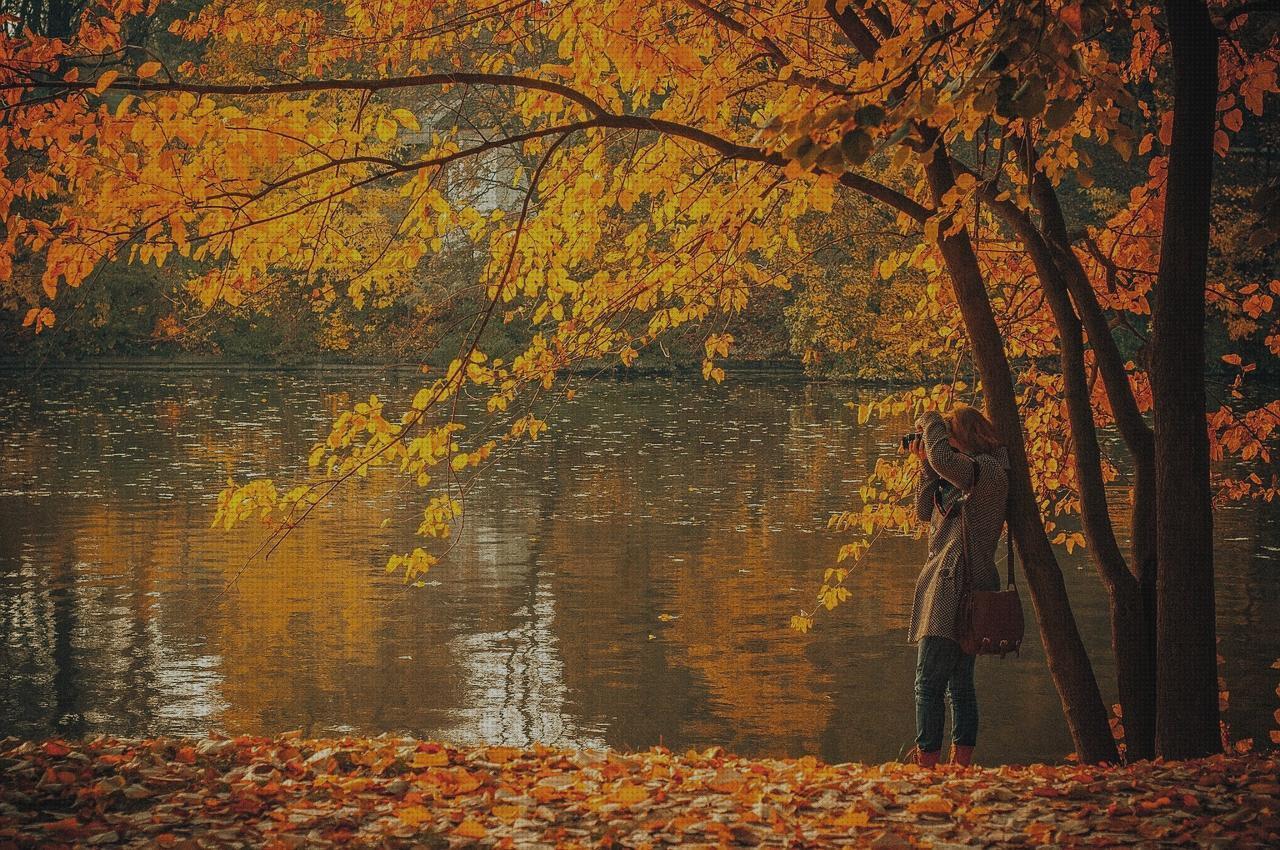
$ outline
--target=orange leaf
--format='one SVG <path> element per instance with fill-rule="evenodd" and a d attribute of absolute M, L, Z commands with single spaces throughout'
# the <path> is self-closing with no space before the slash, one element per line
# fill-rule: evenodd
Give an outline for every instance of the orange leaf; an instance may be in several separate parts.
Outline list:
<path fill-rule="evenodd" d="M 851 809 L 833 821 L 833 825 L 842 828 L 850 828 L 867 826 L 870 821 L 870 816 L 868 812 L 855 809 Z"/>
<path fill-rule="evenodd" d="M 100 95 L 109 87 L 119 75 L 119 71 L 111 70 L 103 73 L 96 82 L 93 88 L 94 93 Z"/>
<path fill-rule="evenodd" d="M 730 794 L 734 793 L 742 787 L 745 777 L 733 770 L 721 770 L 707 782 L 707 787 L 711 790 L 719 793 Z"/>
<path fill-rule="evenodd" d="M 411 826 L 417 826 L 423 823 L 431 820 L 431 815 L 429 810 L 422 806 L 414 805 L 399 808 L 395 813 L 397 818 L 404 823 Z"/>
<path fill-rule="evenodd" d="M 925 796 L 909 804 L 908 809 L 911 813 L 924 814 L 948 815 L 953 811 L 954 805 L 951 801 L 939 796 Z"/>
<path fill-rule="evenodd" d="M 517 749 L 509 747 L 489 747 L 486 751 L 485 760 L 498 764 L 504 764 L 519 757 L 520 751 Z"/>
<path fill-rule="evenodd" d="M 1082 11 L 1079 4 L 1070 4 L 1063 7 L 1060 14 L 1062 21 L 1078 36 L 1082 34 L 1083 28 Z"/>
<path fill-rule="evenodd" d="M 611 802 L 617 803 L 623 805 L 633 805 L 647 800 L 649 796 L 648 790 L 642 786 L 628 784 L 624 784 L 614 790 L 610 798 Z"/>
<path fill-rule="evenodd" d="M 449 757 L 446 751 L 441 750 L 434 752 L 415 752 L 412 757 L 411 766 L 417 768 L 447 766 L 449 763 Z"/>
<path fill-rule="evenodd" d="M 453 830 L 452 834 L 459 837 L 475 839 L 481 839 L 487 836 L 487 830 L 482 824 L 475 820 L 471 819 L 465 819 L 458 827 Z"/>

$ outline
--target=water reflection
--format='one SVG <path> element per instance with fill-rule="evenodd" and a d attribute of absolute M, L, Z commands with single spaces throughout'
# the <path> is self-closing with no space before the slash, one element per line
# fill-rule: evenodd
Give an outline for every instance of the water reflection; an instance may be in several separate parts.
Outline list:
<path fill-rule="evenodd" d="M 412 387 L 412 374 L 91 372 L 0 375 L 0 663 L 10 673 L 0 685 L 0 734 L 193 733 L 205 731 L 405 732 L 454 740 L 628 747 L 725 745 L 743 753 L 816 754 L 831 760 L 891 758 L 912 733 L 910 690 L 914 652 L 904 641 L 920 541 L 884 538 L 851 582 L 854 600 L 805 638 L 787 631 L 786 618 L 808 600 L 842 540 L 824 527 L 897 431 L 857 427 L 843 404 L 851 390 L 784 377 L 745 377 L 719 387 L 686 378 L 597 383 L 551 412 L 551 434 L 501 459 L 469 498 L 467 521 L 449 558 L 430 575 L 434 586 L 407 590 L 380 570 L 387 553 L 412 546 L 419 494 L 376 481 L 342 490 L 317 518 L 296 531 L 267 563 L 243 567 L 257 536 L 209 531 L 213 496 L 222 478 L 295 471 L 336 407 L 373 390 L 397 399 Z M 1275 705 L 1273 660 L 1279 655 L 1276 511 L 1248 505 L 1221 513 L 1220 620 L 1234 731 L 1265 739 Z M 980 663 L 985 755 L 991 759 L 1056 759 L 1070 747 L 1038 644 L 1032 639 L 1021 658 Z M 1063 559 L 1076 611 L 1105 689 L 1111 691 L 1105 601 L 1086 559 Z"/>

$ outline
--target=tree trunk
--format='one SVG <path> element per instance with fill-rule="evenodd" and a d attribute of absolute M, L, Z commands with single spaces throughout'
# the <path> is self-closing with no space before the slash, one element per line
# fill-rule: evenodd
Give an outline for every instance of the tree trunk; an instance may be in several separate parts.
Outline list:
<path fill-rule="evenodd" d="M 1174 82 L 1174 115 L 1168 165 L 1160 263 L 1154 296 L 1150 370 L 1154 407 L 1157 527 L 1157 630 L 1159 661 L 1157 672 L 1157 752 L 1167 759 L 1193 758 L 1220 751 L 1216 656 L 1212 518 L 1204 372 L 1205 291 L 1217 93 L 1217 36 L 1204 0 L 1168 0 L 1165 5 L 1172 47 Z"/>
<path fill-rule="evenodd" d="M 941 239 L 940 247 L 966 328 L 983 387 L 987 409 L 1008 450 L 1011 465 L 1010 484 L 1010 526 L 1022 557 L 1047 659 L 1079 758 L 1085 763 L 1116 762 L 1117 753 L 1098 685 L 1075 621 L 1060 570 L 1048 540 L 1032 489 L 1012 376 L 978 262 L 966 229 L 958 233 Z M 932 195 L 937 203 L 955 183 L 951 162 L 935 133 L 926 135 L 925 169 Z"/>
<path fill-rule="evenodd" d="M 1131 542 L 1129 567 L 1138 584 L 1143 630 L 1133 634 L 1142 655 L 1129 670 L 1134 679 L 1133 687 L 1144 695 L 1143 699 L 1124 706 L 1125 736 L 1128 760 L 1149 759 L 1155 755 L 1157 653 L 1156 648 L 1156 583 L 1157 579 L 1155 466 L 1154 437 L 1138 409 L 1120 352 L 1088 278 L 1068 243 L 1056 252 L 1063 257 L 1067 285 L 1085 327 L 1114 417 L 1134 463 L 1134 477 L 1131 492 L 1130 524 Z"/>
<path fill-rule="evenodd" d="M 1117 427 L 1133 459 L 1134 469 L 1130 516 L 1131 548 L 1128 570 L 1137 584 L 1118 577 L 1108 583 L 1113 644 L 1125 732 L 1126 758 L 1130 761 L 1151 759 L 1155 754 L 1156 622 L 1155 589 L 1156 576 L 1155 543 L 1154 438 L 1139 410 L 1120 351 L 1086 272 L 1072 248 L 1064 215 L 1052 185 L 1035 164 L 1034 148 L 1019 146 L 1030 183 L 1032 200 L 1041 216 L 1045 244 L 1052 256 L 1046 286 L 1048 295 L 1061 297 L 1064 285 L 1070 299 L 1056 306 L 1054 315 L 1070 313 L 1065 320 L 1073 329 L 1069 331 L 1058 322 L 1064 342 L 1069 332 L 1074 340 L 1081 324 L 1087 333 Z M 1103 494 L 1100 508 L 1081 507 L 1088 537 L 1090 517 L 1112 529 Z M 1103 558 L 1124 562 L 1117 549 L 1108 546 Z M 1092 408 L 1088 390 L 1082 386 L 1077 390 L 1086 406 Z M 1100 455 L 1087 465 L 1090 472 L 1100 471 Z M 1081 350 L 1079 378 L 1083 379 L 1083 354 Z M 1077 452 L 1077 473 L 1084 458 Z M 1082 478 L 1082 505 L 1087 501 Z M 1064 370 L 1068 350 L 1064 347 Z M 1096 432 L 1091 443 L 1096 447 Z"/>
<path fill-rule="evenodd" d="M 1154 670 L 1150 663 L 1151 648 L 1147 637 L 1153 636 L 1137 578 L 1131 573 L 1118 544 L 1110 516 L 1102 472 L 1102 453 L 1093 416 L 1091 396 L 1086 377 L 1082 325 L 1071 299 L 1060 258 L 1025 212 L 1007 200 L 992 203 L 994 211 L 1012 227 L 1031 257 L 1059 332 L 1064 394 L 1074 446 L 1073 459 L 1081 505 L 1081 519 L 1090 554 L 1108 594 L 1113 655 L 1115 659 L 1118 691 L 1124 722 L 1127 760 L 1150 759 L 1154 754 Z"/>

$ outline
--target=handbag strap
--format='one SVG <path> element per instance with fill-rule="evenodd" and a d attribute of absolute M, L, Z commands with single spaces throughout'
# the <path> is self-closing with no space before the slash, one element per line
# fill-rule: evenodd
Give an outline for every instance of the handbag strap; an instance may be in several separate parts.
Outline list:
<path fill-rule="evenodd" d="M 1010 497 L 1006 503 L 1006 515 L 1005 532 L 1007 548 L 1007 588 L 1016 590 L 1015 551 L 1011 525 L 1012 501 Z"/>

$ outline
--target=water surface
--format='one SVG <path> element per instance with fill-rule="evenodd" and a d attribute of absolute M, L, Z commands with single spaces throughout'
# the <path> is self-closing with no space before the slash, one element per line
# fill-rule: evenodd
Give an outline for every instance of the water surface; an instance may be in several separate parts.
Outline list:
<path fill-rule="evenodd" d="M 405 733 L 454 741 L 636 748 L 722 745 L 743 754 L 814 754 L 831 761 L 890 759 L 913 734 L 911 687 L 915 654 L 905 634 L 922 541 L 883 537 L 850 581 L 854 598 L 804 637 L 787 629 L 789 615 L 810 604 L 821 575 L 847 537 L 825 530 L 829 513 L 853 505 L 857 487 L 878 456 L 891 451 L 898 428 L 857 426 L 847 407 L 854 389 L 786 376 L 734 376 L 722 387 L 682 377 L 595 382 L 549 413 L 550 433 L 499 460 L 468 496 L 466 523 L 425 589 L 406 588 L 382 569 L 389 553 L 412 548 L 423 495 L 381 479 L 346 488 L 265 561 L 244 566 L 261 533 L 209 530 L 217 490 L 228 476 L 297 475 L 335 410 L 374 391 L 401 403 L 415 388 L 415 375 L 370 372 L 50 371 L 0 376 L 0 734 L 197 734 L 207 732 Z M 1275 509 L 1249 506 L 1219 512 L 1219 612 L 1233 731 L 1267 740 L 1280 672 L 1268 668 L 1280 654 L 1280 517 Z M 1071 746 L 1033 628 L 1021 657 L 980 661 L 981 753 L 986 760 L 1058 760 Z M 1086 556 L 1060 554 L 1074 606 L 1108 700 L 1114 694 L 1105 598 Z"/>

